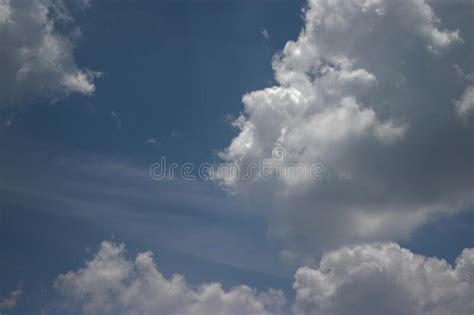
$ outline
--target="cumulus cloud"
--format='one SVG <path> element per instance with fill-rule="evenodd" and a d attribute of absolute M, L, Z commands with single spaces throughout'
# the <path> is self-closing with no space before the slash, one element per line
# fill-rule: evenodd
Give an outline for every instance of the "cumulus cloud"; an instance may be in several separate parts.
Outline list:
<path fill-rule="evenodd" d="M 302 249 L 328 249 L 354 242 L 384 241 L 405 238 L 432 215 L 457 211 L 473 204 L 472 190 L 474 186 L 473 165 L 474 156 L 472 139 L 473 127 L 460 123 L 452 104 L 465 82 L 455 81 L 445 84 L 446 75 L 456 75 L 452 64 L 465 64 L 466 57 L 455 51 L 464 44 L 470 44 L 471 38 L 461 38 L 462 30 L 469 32 L 469 26 L 460 24 L 459 29 L 447 30 L 428 3 L 422 0 L 335 0 L 310 0 L 305 13 L 305 25 L 297 40 L 287 42 L 282 52 L 273 57 L 273 68 L 278 85 L 243 95 L 244 112 L 234 124 L 240 132 L 220 155 L 224 161 L 235 163 L 245 170 L 252 163 L 270 158 L 274 147 L 286 148 L 286 157 L 280 164 L 301 163 L 308 166 L 321 162 L 325 167 L 322 181 L 284 181 L 222 179 L 222 184 L 236 193 L 263 203 L 262 208 L 271 208 L 272 234 Z M 470 108 L 468 97 L 462 97 L 457 108 Z M 464 10 L 461 2 L 451 3 L 454 10 Z"/>
<path fill-rule="evenodd" d="M 159 272 L 150 252 L 139 253 L 133 262 L 125 258 L 125 248 L 123 244 L 119 245 L 104 241 L 97 255 L 81 269 L 60 275 L 56 282 L 56 286 L 69 300 L 71 304 L 81 307 L 85 312 L 100 314 L 108 313 L 137 315 L 142 314 L 196 315 L 209 314 L 232 315 L 250 314 L 259 315 L 278 314 L 285 302 L 282 292 L 274 290 L 259 293 L 247 286 L 237 286 L 226 292 L 219 283 L 202 284 L 198 287 L 194 288 L 187 284 L 183 276 L 176 274 L 167 279 Z"/>
<path fill-rule="evenodd" d="M 294 287 L 296 291 L 296 300 L 293 312 L 298 315 L 314 314 L 327 315 L 343 315 L 347 314 L 360 315 L 383 314 L 444 315 L 449 314 L 468 315 L 474 312 L 474 303 L 472 298 L 474 294 L 472 274 L 474 270 L 474 249 L 465 249 L 457 259 L 454 268 L 443 260 L 415 255 L 408 250 L 401 248 L 396 244 L 375 244 L 358 246 L 353 248 L 343 248 L 324 255 L 318 268 L 302 267 L 296 273 Z"/>
<path fill-rule="evenodd" d="M 474 303 L 471 298 L 474 293 L 472 274 L 474 270 L 474 249 L 465 249 L 457 259 L 455 266 L 449 265 L 446 261 L 414 254 L 394 243 L 374 243 L 352 247 L 346 247 L 324 254 L 318 267 L 301 267 L 296 271 L 294 286 L 296 295 L 291 314 L 298 315 L 344 315 L 349 314 L 360 315 L 385 314 L 442 315 L 450 314 L 463 315 L 472 314 Z M 204 284 L 196 288 L 190 287 L 181 275 L 174 275 L 167 279 L 159 272 L 150 252 L 138 254 L 133 262 L 124 258 L 125 246 L 104 241 L 97 255 L 82 268 L 59 276 L 56 285 L 70 304 L 82 308 L 84 312 L 102 314 L 106 313 L 143 315 L 160 314 L 198 315 L 209 314 L 216 315 L 239 314 L 281 314 L 285 299 L 281 291 L 271 290 L 259 293 L 246 286 L 239 286 L 225 292 L 218 283 Z"/>
<path fill-rule="evenodd" d="M 20 285 L 19 287 L 18 287 L 14 290 L 6 297 L 2 300 L 0 300 L 0 310 L 9 310 L 15 308 L 17 304 L 18 300 L 23 293 L 23 292 Z"/>
<path fill-rule="evenodd" d="M 80 69 L 75 62 L 73 51 L 73 38 L 78 35 L 79 30 L 74 24 L 73 19 L 64 2 L 56 0 L 0 0 L 0 69 L 0 103 L 1 107 L 27 103 L 36 98 L 57 99 L 74 92 L 90 95 L 96 90 L 92 79 L 99 74 L 86 69 Z M 91 1 L 80 1 L 76 4 L 81 8 L 89 6 Z"/>

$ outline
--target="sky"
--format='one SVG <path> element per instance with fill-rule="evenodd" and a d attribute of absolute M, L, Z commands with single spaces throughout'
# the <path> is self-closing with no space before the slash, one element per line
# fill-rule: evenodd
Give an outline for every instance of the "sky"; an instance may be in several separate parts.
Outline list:
<path fill-rule="evenodd" d="M 473 313 L 474 230 L 474 91 L 473 2 L 469 0 L 108 0 L 0 0 L 0 314 L 229 315 L 329 315 L 366 314 L 465 315 Z M 210 167 L 205 177 L 198 171 L 201 165 Z M 224 172 L 229 164 L 242 173 Z M 252 169 L 249 179 L 241 175 Z M 182 167 L 192 166 L 189 175 Z M 165 168 L 175 162 L 176 170 Z"/>

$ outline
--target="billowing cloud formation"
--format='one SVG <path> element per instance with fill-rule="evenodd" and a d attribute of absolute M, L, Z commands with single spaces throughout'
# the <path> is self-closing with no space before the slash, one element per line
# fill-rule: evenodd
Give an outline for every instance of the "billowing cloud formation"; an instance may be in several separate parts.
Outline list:
<path fill-rule="evenodd" d="M 452 267 L 443 260 L 416 255 L 393 244 L 376 244 L 345 248 L 326 254 L 317 269 L 307 267 L 299 268 L 296 274 L 294 286 L 296 293 L 295 315 L 313 314 L 328 315 L 343 315 L 347 314 L 360 315 L 384 314 L 441 315 L 451 314 L 464 315 L 473 314 L 474 302 L 472 298 L 474 292 L 472 275 L 474 271 L 474 249 L 465 249 L 456 261 L 456 267 Z"/>
<path fill-rule="evenodd" d="M 124 256 L 125 250 L 124 245 L 118 245 L 107 242 L 103 242 L 100 250 L 93 260 L 88 262 L 86 267 L 77 271 L 60 275 L 56 283 L 57 288 L 74 304 L 81 306 L 85 312 L 102 314 L 109 312 L 116 314 L 137 314 L 199 315 L 206 314 L 235 315 L 247 314 L 252 315 L 260 315 L 277 314 L 285 302 L 282 292 L 274 290 L 260 293 L 246 286 L 236 287 L 227 292 L 222 289 L 219 283 L 204 284 L 195 289 L 190 287 L 181 275 L 176 274 L 167 279 L 159 272 L 153 260 L 151 252 L 139 253 L 134 262 L 126 260 Z"/>
<path fill-rule="evenodd" d="M 72 38 L 78 31 L 64 3 L 60 0 L 0 0 L 0 69 L 0 107 L 30 102 L 33 98 L 44 98 L 55 99 L 76 92 L 88 95 L 94 92 L 93 78 L 97 73 L 79 69 L 74 59 Z M 86 7 L 89 1 L 79 2 L 79 7 Z M 70 30 L 65 34 L 59 30 Z"/>
<path fill-rule="evenodd" d="M 473 124 L 461 122 L 456 112 L 466 112 L 470 109 L 471 95 L 460 96 L 468 84 L 467 79 L 456 79 L 453 63 L 465 65 L 468 58 L 457 50 L 472 44 L 472 35 L 462 39 L 463 32 L 470 32 L 470 25 L 459 25 L 460 30 L 448 30 L 442 27 L 440 20 L 424 0 L 310 0 L 305 16 L 305 26 L 296 41 L 289 41 L 272 62 L 278 85 L 246 94 L 243 98 L 245 112 L 235 123 L 241 132 L 221 154 L 224 161 L 236 163 L 243 169 L 261 160 L 270 159 L 273 147 L 286 148 L 286 158 L 280 163 L 325 164 L 324 181 L 262 180 L 243 181 L 228 176 L 222 183 L 235 192 L 262 202 L 264 208 L 272 208 L 272 233 L 300 248 L 328 249 L 354 242 L 386 241 L 408 237 L 411 231 L 435 214 L 457 211 L 473 204 L 474 171 Z M 464 2 L 453 2 L 454 9 L 464 12 Z M 457 107 L 452 103 L 459 99 Z"/>
<path fill-rule="evenodd" d="M 322 315 L 359 315 L 384 314 L 443 315 L 449 314 L 464 315 L 472 314 L 474 303 L 471 298 L 474 293 L 472 274 L 474 270 L 474 249 L 465 249 L 457 259 L 454 268 L 442 260 L 416 255 L 394 243 L 384 244 L 376 243 L 337 250 L 324 255 L 318 268 L 304 267 L 298 269 L 295 276 L 294 288 L 296 293 L 292 314 L 297 315 L 317 314 Z M 138 254 L 134 262 L 124 259 L 124 246 L 103 241 L 100 251 L 84 268 L 59 276 L 56 285 L 70 303 L 83 308 L 85 312 L 102 314 L 106 313 L 143 315 L 162 314 L 196 315 L 259 314 L 280 314 L 285 300 L 282 293 L 274 290 L 258 293 L 246 286 L 236 287 L 226 293 L 218 283 L 200 285 L 197 289 L 190 288 L 181 275 L 174 275 L 169 279 L 164 278 L 157 269 L 150 252 Z"/>

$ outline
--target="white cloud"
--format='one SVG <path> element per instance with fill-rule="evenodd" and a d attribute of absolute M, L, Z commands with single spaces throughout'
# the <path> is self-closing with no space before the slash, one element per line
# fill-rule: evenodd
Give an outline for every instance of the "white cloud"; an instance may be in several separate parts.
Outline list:
<path fill-rule="evenodd" d="M 159 142 L 157 139 L 158 138 L 152 137 L 148 139 L 147 138 L 146 144 L 152 145 L 156 145 L 160 143 Z"/>
<path fill-rule="evenodd" d="M 0 68 L 0 106 L 8 106 L 27 103 L 36 98 L 57 99 L 74 92 L 90 95 L 96 90 L 92 79 L 99 74 L 78 67 L 74 58 L 72 38 L 77 34 L 78 30 L 66 6 L 62 1 L 44 0 L 18 1 L 0 0 Z M 90 2 L 84 1 L 84 7 Z M 67 32 L 59 31 L 66 28 Z"/>
<path fill-rule="evenodd" d="M 474 270 L 474 249 L 465 249 L 456 261 L 456 265 L 452 267 L 443 260 L 416 255 L 394 243 L 390 244 L 375 244 L 358 246 L 353 248 L 343 248 L 324 255 L 318 268 L 305 267 L 298 269 L 295 278 L 296 302 L 293 309 L 297 315 L 315 314 L 326 315 L 344 315 L 348 314 L 359 315 L 384 314 L 441 315 L 451 314 L 462 315 L 472 314 L 474 310 L 474 302 L 472 298 L 474 294 L 472 274 Z"/>
<path fill-rule="evenodd" d="M 376 243 L 351 247 L 346 247 L 325 254 L 318 267 L 301 267 L 296 271 L 294 286 L 296 296 L 291 313 L 295 315 L 341 315 L 402 314 L 425 315 L 471 315 L 474 305 L 473 298 L 474 249 L 465 249 L 457 259 L 454 267 L 442 260 L 416 255 L 394 243 Z M 223 290 L 219 283 L 204 284 L 194 288 L 189 286 L 182 276 L 176 274 L 167 279 L 159 272 L 150 252 L 138 254 L 134 261 L 126 260 L 124 245 L 103 242 L 97 255 L 81 269 L 60 275 L 55 285 L 67 299 L 68 305 L 82 308 L 83 312 L 102 314 L 106 313 L 142 315 L 163 314 L 195 315 L 258 314 L 281 314 L 285 299 L 281 291 L 271 290 L 259 293 L 246 286 L 235 287 L 229 291 Z"/>
<path fill-rule="evenodd" d="M 277 314 L 285 302 L 282 292 L 274 290 L 260 293 L 246 286 L 235 287 L 228 291 L 223 290 L 219 283 L 203 284 L 196 288 L 189 287 L 182 275 L 174 274 L 168 279 L 161 274 L 154 263 L 151 251 L 138 254 L 133 262 L 125 258 L 125 246 L 104 241 L 99 251 L 93 260 L 87 262 L 85 267 L 76 271 L 71 271 L 58 277 L 55 285 L 69 300 L 71 304 L 81 307 L 85 312 L 102 314 L 106 312 L 135 315 L 143 314 L 194 315 L 210 314 L 231 315 L 251 314 L 258 315 Z"/>
<path fill-rule="evenodd" d="M 474 85 L 471 85 L 466 88 L 463 94 L 460 99 L 456 102 L 456 111 L 460 117 L 466 117 L 471 114 L 472 111 L 474 111 Z"/>
<path fill-rule="evenodd" d="M 261 30 L 261 34 L 265 40 L 271 39 L 270 38 L 270 33 L 266 30 L 268 29 L 262 28 Z"/>
<path fill-rule="evenodd" d="M 18 287 L 14 290 L 6 297 L 2 300 L 0 300 L 0 310 L 9 310 L 14 308 L 17 306 L 18 300 L 23 293 L 23 292 L 20 285 L 19 287 Z"/>
<path fill-rule="evenodd" d="M 458 30 L 446 30 L 429 5 L 424 0 L 335 0 L 310 0 L 305 15 L 305 26 L 297 40 L 287 42 L 282 52 L 274 56 L 273 67 L 278 85 L 243 95 L 244 113 L 235 123 L 240 132 L 220 155 L 224 161 L 237 163 L 243 169 L 261 160 L 270 159 L 273 147 L 282 146 L 288 151 L 284 163 L 325 164 L 324 181 L 303 182 L 267 181 L 263 180 L 243 181 L 229 178 L 222 183 L 234 192 L 262 203 L 261 208 L 271 208 L 272 233 L 296 247 L 323 250 L 355 242 L 385 241 L 409 237 L 410 233 L 434 214 L 454 212 L 474 204 L 472 189 L 474 183 L 469 171 L 473 169 L 472 126 L 461 126 L 453 110 L 452 100 L 457 98 L 460 83 L 444 84 L 442 78 L 454 70 L 452 64 L 463 64 L 467 57 L 451 52 L 464 43 Z"/>

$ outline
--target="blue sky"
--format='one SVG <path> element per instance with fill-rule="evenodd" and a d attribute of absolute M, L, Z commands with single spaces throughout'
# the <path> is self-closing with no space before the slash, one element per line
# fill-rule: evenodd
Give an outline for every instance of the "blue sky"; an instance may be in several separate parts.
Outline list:
<path fill-rule="evenodd" d="M 114 153 L 139 158 L 156 159 L 160 152 L 155 152 L 146 145 L 146 141 L 154 136 L 163 145 L 162 151 L 178 152 L 175 157 L 194 161 L 198 159 L 207 160 L 213 157 L 213 150 L 224 148 L 234 133 L 228 122 L 228 115 L 236 116 L 242 110 L 241 97 L 246 92 L 268 86 L 272 81 L 271 59 L 274 53 L 282 47 L 288 38 L 295 38 L 302 27 L 301 10 L 304 2 L 277 1 L 268 3 L 196 1 L 113 1 L 102 3 L 95 3 L 93 7 L 79 15 L 78 22 L 83 33 L 75 53 L 77 64 L 102 72 L 103 76 L 96 83 L 96 91 L 93 98 L 74 96 L 25 115 L 25 133 L 37 136 L 33 141 L 59 143 L 70 148 L 106 154 Z M 267 41 L 260 33 L 265 28 L 272 29 L 272 37 Z M 123 123 L 118 131 L 112 112 L 117 113 Z M 181 134 L 180 143 L 169 139 L 174 130 Z M 45 119 L 64 122 L 68 123 L 43 124 Z"/>
<path fill-rule="evenodd" d="M 266 245 L 265 224 L 249 210 L 246 217 L 236 216 L 220 207 L 228 207 L 225 193 L 214 187 L 205 188 L 217 199 L 205 208 L 198 204 L 183 205 L 179 200 L 160 204 L 160 188 L 156 182 L 149 180 L 147 167 L 162 156 L 178 161 L 201 162 L 216 159 L 215 151 L 223 148 L 235 132 L 230 125 L 228 116 L 236 116 L 241 110 L 242 93 L 268 85 L 272 80 L 271 57 L 289 38 L 297 36 L 301 26 L 300 14 L 302 3 L 279 1 L 272 3 L 256 3 L 181 1 L 112 1 L 95 3 L 91 8 L 75 17 L 82 30 L 75 54 L 77 64 L 102 72 L 103 76 L 96 83 L 96 92 L 90 97 L 75 95 L 54 102 L 37 100 L 26 109 L 4 111 L 3 120 L 12 119 L 12 125 L 2 130 L 5 152 L 2 170 L 11 174 L 1 182 L 5 185 L 17 179 L 19 185 L 31 181 L 30 188 L 49 185 L 48 193 L 62 196 L 79 193 L 72 187 L 60 192 L 63 180 L 84 180 L 79 185 L 99 185 L 99 189 L 85 197 L 92 203 L 125 203 L 126 196 L 108 196 L 108 187 L 102 181 L 115 182 L 121 170 L 105 172 L 106 179 L 92 174 L 93 170 L 84 174 L 75 174 L 80 167 L 94 164 L 123 163 L 137 166 L 137 176 L 122 184 L 128 186 L 145 185 L 153 199 L 137 205 L 123 205 L 123 211 L 146 213 L 150 218 L 135 218 L 131 224 L 127 216 L 115 218 L 111 224 L 102 209 L 93 209 L 84 219 L 80 205 L 74 211 L 60 202 L 55 203 L 39 193 L 40 202 L 3 192 L 1 229 L 4 253 L 8 260 L 2 260 L 1 296 L 5 295 L 21 281 L 24 289 L 23 301 L 14 312 L 28 314 L 37 310 L 52 291 L 51 285 L 56 275 L 75 267 L 93 254 L 102 240 L 126 242 L 130 252 L 153 250 L 165 274 L 183 273 L 194 283 L 222 281 L 227 287 L 245 282 L 264 289 L 268 286 L 291 288 L 292 276 L 276 277 L 270 272 L 266 274 L 256 258 L 245 259 L 237 266 L 224 262 L 226 247 L 213 240 L 202 250 L 213 250 L 214 259 L 207 259 L 199 255 L 199 250 L 190 250 L 198 241 L 188 246 L 168 245 L 169 240 L 181 237 L 191 239 L 209 229 L 217 230 L 217 235 L 207 232 L 213 238 L 237 239 L 246 233 L 246 241 L 238 241 L 243 256 L 262 249 L 277 259 L 277 246 L 272 242 Z M 266 28 L 273 36 L 267 40 L 260 33 Z M 119 128 L 111 113 L 117 113 L 121 122 Z M 146 144 L 149 138 L 155 138 L 158 144 Z M 161 219 L 161 211 L 170 217 Z"/>
<path fill-rule="evenodd" d="M 111 248 L 101 247 L 101 241 L 127 245 L 126 259 L 131 262 L 138 253 L 152 251 L 159 270 L 167 278 L 176 273 L 183 275 L 192 289 L 203 283 L 219 282 L 229 295 L 235 286 L 246 285 L 262 293 L 270 288 L 281 290 L 287 302 L 280 310 L 273 309 L 280 295 L 269 302 L 253 292 L 249 297 L 269 310 L 267 314 L 315 314 L 343 314 L 346 301 L 341 293 L 337 308 L 324 309 L 296 296 L 301 285 L 294 271 L 323 270 L 321 259 L 346 246 L 385 251 L 373 244 L 394 242 L 417 255 L 444 259 L 454 267 L 463 249 L 474 247 L 473 186 L 472 98 L 468 92 L 473 80 L 472 37 L 468 32 L 473 20 L 470 1 L 426 1 L 430 6 L 397 9 L 381 0 L 385 14 L 375 9 L 369 18 L 358 19 L 359 9 L 326 7 L 313 0 L 305 20 L 306 1 L 199 1 L 64 1 L 37 0 L 30 2 L 0 2 L 0 64 L 0 82 L 0 141 L 2 148 L 0 159 L 0 314 L 151 314 L 165 314 L 160 305 L 140 305 L 138 300 L 124 307 L 113 294 L 111 308 L 79 296 L 80 268 Z M 233 162 L 242 167 L 267 156 L 276 144 L 284 146 L 290 158 L 302 163 L 321 162 L 326 166 L 322 183 L 230 182 L 186 181 L 182 179 L 155 181 L 149 175 L 149 167 L 163 156 L 176 163 Z M 34 11 L 33 4 L 51 11 L 40 18 L 54 23 L 52 34 L 60 39 L 61 57 L 53 57 L 53 51 L 34 50 L 34 37 L 46 36 L 48 29 L 30 33 L 19 13 Z M 338 14 L 352 23 L 347 31 L 333 30 L 330 21 L 312 38 L 310 29 L 320 11 L 329 16 Z M 472 294 L 472 280 L 458 280 L 469 287 L 458 297 L 460 314 L 470 308 L 462 294 Z M 31 45 L 34 57 L 22 60 L 14 38 L 24 38 L 23 46 Z M 323 74 L 318 79 L 299 78 L 318 68 L 321 73 L 342 73 L 336 81 Z M 15 288 L 22 290 L 13 307 L 3 303 Z M 74 86 L 64 79 L 70 74 L 78 78 L 82 70 L 88 77 Z M 408 29 L 399 26 L 399 15 L 414 11 L 407 17 Z M 370 20 L 373 39 L 361 36 Z M 57 279 L 70 270 L 74 283 Z M 315 109 L 299 112 L 306 101 Z M 369 307 L 359 312 L 370 315 L 377 309 Z M 22 68 L 31 78 L 19 80 Z M 233 314 L 230 307 L 215 314 Z M 87 294 L 104 294 L 93 287 Z M 231 125 L 241 116 L 245 124 Z M 358 305 L 370 303 L 361 295 Z M 417 309 L 418 314 L 440 314 Z M 349 76 L 360 83 L 343 82 Z M 333 107 L 339 118 L 331 121 Z M 372 91 L 365 86 L 377 81 Z M 52 60 L 45 67 L 41 58 Z M 121 261 L 120 252 L 111 258 Z M 332 58 L 341 64 L 332 67 Z"/>

